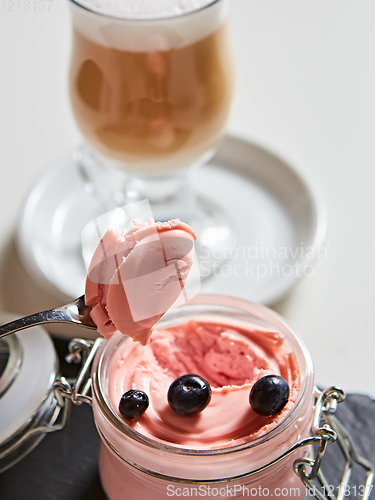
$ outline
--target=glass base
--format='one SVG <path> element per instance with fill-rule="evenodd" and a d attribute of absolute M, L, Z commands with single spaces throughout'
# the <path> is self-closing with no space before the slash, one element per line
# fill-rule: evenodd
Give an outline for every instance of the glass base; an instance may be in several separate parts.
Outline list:
<path fill-rule="evenodd" d="M 181 213 L 174 205 L 171 217 L 178 217 L 190 224 L 198 232 L 199 238 L 196 248 L 199 258 L 202 276 L 206 277 L 214 269 L 219 269 L 202 282 L 201 292 L 231 294 L 264 304 L 275 304 L 302 277 L 313 273 L 312 263 L 324 250 L 321 246 L 324 239 L 326 224 L 326 213 L 324 201 L 310 179 L 294 166 L 253 143 L 233 137 L 227 137 L 212 160 L 201 168 L 192 171 L 190 181 L 198 193 L 194 201 L 183 191 L 179 193 Z M 63 303 L 84 293 L 86 268 L 80 245 L 81 229 L 99 215 L 121 205 L 126 173 L 119 171 L 109 173 L 94 161 L 88 166 L 75 161 L 77 151 L 58 158 L 42 175 L 30 193 L 21 216 L 17 236 L 17 246 L 21 260 L 29 274 L 45 290 Z M 170 200 L 165 196 L 165 204 L 156 204 L 144 215 L 165 221 L 171 212 L 165 212 Z M 237 234 L 238 240 L 233 249 Z M 114 184 L 118 189 L 113 192 Z"/>

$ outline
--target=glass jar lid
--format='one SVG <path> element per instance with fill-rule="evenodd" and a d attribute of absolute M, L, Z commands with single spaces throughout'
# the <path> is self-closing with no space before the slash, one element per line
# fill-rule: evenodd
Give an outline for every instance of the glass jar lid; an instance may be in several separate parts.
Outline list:
<path fill-rule="evenodd" d="M 26 433 L 42 423 L 49 422 L 54 418 L 54 409 L 56 402 L 53 396 L 53 385 L 55 381 L 58 369 L 57 356 L 51 339 L 47 332 L 41 327 L 35 327 L 6 337 L 0 341 L 0 471 L 4 470 L 18 461 L 34 447 L 42 438 L 44 434 L 37 434 L 25 440 Z M 15 318 L 8 313 L 0 313 L 0 320 L 3 324 Z"/>

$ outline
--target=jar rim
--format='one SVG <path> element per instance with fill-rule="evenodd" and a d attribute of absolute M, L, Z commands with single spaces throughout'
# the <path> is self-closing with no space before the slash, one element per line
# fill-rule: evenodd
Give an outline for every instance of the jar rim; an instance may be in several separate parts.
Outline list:
<path fill-rule="evenodd" d="M 297 343 L 305 363 L 306 382 L 300 390 L 296 401 L 284 419 L 268 432 L 253 440 L 241 443 L 237 445 L 211 449 L 202 449 L 183 447 L 156 440 L 142 434 L 127 424 L 110 406 L 103 395 L 101 380 L 103 368 L 104 357 L 110 341 L 104 342 L 94 362 L 92 376 L 93 395 L 97 402 L 101 411 L 109 422 L 121 433 L 150 448 L 177 455 L 190 455 L 204 456 L 229 454 L 253 448 L 274 438 L 291 425 L 298 417 L 298 411 L 308 397 L 312 397 L 314 386 L 314 374 L 312 358 L 302 338 L 292 330 L 285 320 L 279 314 L 265 306 L 240 298 L 222 295 L 206 294 L 199 294 L 186 304 L 170 311 L 157 324 L 161 324 L 167 320 L 172 313 L 180 309 L 195 306 L 218 306 L 240 310 L 258 316 L 259 311 L 264 319 L 271 318 L 287 330 L 290 335 Z"/>

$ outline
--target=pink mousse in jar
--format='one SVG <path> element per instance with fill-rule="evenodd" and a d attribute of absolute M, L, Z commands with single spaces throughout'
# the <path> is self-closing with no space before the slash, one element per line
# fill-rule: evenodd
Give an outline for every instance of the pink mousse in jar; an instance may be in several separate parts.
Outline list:
<path fill-rule="evenodd" d="M 216 295 L 199 295 L 189 302 L 167 313 L 155 327 L 148 345 L 143 346 L 118 333 L 104 343 L 100 353 L 96 356 L 92 373 L 94 418 L 102 440 L 99 464 L 102 485 L 110 500 L 163 500 L 174 496 L 236 498 L 278 496 L 298 500 L 304 498 L 306 491 L 293 469 L 293 461 L 302 455 L 303 451 L 296 451 L 280 460 L 276 461 L 295 444 L 309 435 L 313 416 L 314 386 L 312 360 L 302 340 L 293 332 L 279 315 L 265 307 L 235 298 Z M 194 373 L 208 380 L 212 390 L 212 400 L 200 414 L 188 416 L 179 416 L 168 406 L 167 393 L 170 385 L 178 376 Z M 249 405 L 249 394 L 254 383 L 262 377 L 270 374 L 282 376 L 288 383 L 290 391 L 289 400 L 280 413 L 270 417 L 257 415 Z M 130 389 L 143 390 L 149 396 L 149 407 L 141 417 L 133 420 L 124 419 L 119 412 L 118 405 L 122 394 Z"/>

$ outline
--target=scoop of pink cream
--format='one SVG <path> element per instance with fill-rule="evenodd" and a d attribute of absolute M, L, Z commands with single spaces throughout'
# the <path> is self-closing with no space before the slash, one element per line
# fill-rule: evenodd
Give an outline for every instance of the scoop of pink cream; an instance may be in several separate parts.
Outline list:
<path fill-rule="evenodd" d="M 196 236 L 195 232 L 186 224 L 176 219 L 163 223 L 156 223 L 151 219 L 144 223 L 133 222 L 133 226 L 127 233 L 109 229 L 101 240 L 95 252 L 89 267 L 86 283 L 85 299 L 86 305 L 92 306 L 91 316 L 99 332 L 106 338 L 110 338 L 116 330 L 130 337 L 144 345 L 148 342 L 154 325 L 178 299 L 184 287 L 193 262 L 193 247 Z"/>

